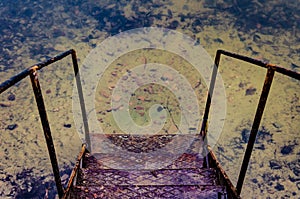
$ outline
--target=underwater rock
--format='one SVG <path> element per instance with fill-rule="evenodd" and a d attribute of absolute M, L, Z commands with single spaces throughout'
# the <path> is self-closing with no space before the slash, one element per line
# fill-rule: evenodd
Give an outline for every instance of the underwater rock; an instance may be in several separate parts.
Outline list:
<path fill-rule="evenodd" d="M 173 20 L 175 21 L 172 21 L 170 25 L 167 27 L 170 29 L 175 29 L 179 26 L 179 22 L 177 20 Z"/>
<path fill-rule="evenodd" d="M 265 150 L 265 145 L 264 144 L 260 144 L 260 145 L 255 147 L 255 149 L 264 150 Z"/>
<path fill-rule="evenodd" d="M 282 167 L 280 164 L 280 162 L 276 160 L 270 160 L 269 163 L 270 168 L 274 170 L 279 169 L 283 168 Z"/>
<path fill-rule="evenodd" d="M 296 160 L 295 160 L 288 163 L 288 165 L 291 171 L 292 169 L 293 173 L 297 176 L 300 176 L 300 159 Z"/>
<path fill-rule="evenodd" d="M 291 63 L 291 67 L 292 69 L 296 69 L 300 68 L 300 66 L 293 63 Z"/>
<path fill-rule="evenodd" d="M 255 94 L 255 93 L 257 89 L 253 87 L 248 87 L 250 88 L 246 89 L 245 93 L 246 97 L 247 95 L 251 95 Z"/>
<path fill-rule="evenodd" d="M 161 80 L 165 81 L 170 80 L 168 81 L 173 81 L 174 79 L 173 75 L 170 73 L 166 73 L 162 75 L 164 76 L 161 77 Z"/>
<path fill-rule="evenodd" d="M 16 124 L 11 124 L 7 126 L 8 131 L 9 130 L 13 130 L 17 128 L 19 126 Z"/>
<path fill-rule="evenodd" d="M 171 18 L 169 19 L 173 18 L 173 15 L 171 10 L 169 8 L 167 12 L 168 14 L 168 18 Z"/>
<path fill-rule="evenodd" d="M 15 99 L 15 95 L 11 93 L 7 98 L 9 101 L 14 101 Z"/>
<path fill-rule="evenodd" d="M 255 143 L 258 144 L 262 144 L 262 141 L 266 141 L 268 143 L 272 143 L 273 141 L 272 136 L 273 136 L 268 130 L 263 127 L 259 130 L 258 131 L 256 137 Z M 244 128 L 241 133 L 241 140 L 243 143 L 247 143 L 250 135 L 250 130 L 245 128 Z"/>
<path fill-rule="evenodd" d="M 293 152 L 293 146 L 289 145 L 286 146 L 286 145 L 282 147 L 280 152 L 284 155 L 287 155 Z"/>
<path fill-rule="evenodd" d="M 285 190 L 284 185 L 279 184 L 281 183 L 276 183 L 278 184 L 275 186 L 275 188 L 277 191 L 281 191 Z"/>
<path fill-rule="evenodd" d="M 217 39 L 212 40 L 217 43 L 224 44 L 223 40 L 219 38 L 215 38 Z"/>
<path fill-rule="evenodd" d="M 244 88 L 246 84 L 242 82 L 240 82 L 238 86 L 241 88 Z"/>
<path fill-rule="evenodd" d="M 158 113 L 159 112 L 161 112 L 164 108 L 160 106 L 157 108 Z"/>
<path fill-rule="evenodd" d="M 70 124 L 64 124 L 63 126 L 66 128 L 71 128 L 72 125 Z"/>
<path fill-rule="evenodd" d="M 200 33 L 198 32 L 202 31 L 202 24 L 200 20 L 201 19 L 197 19 L 192 23 L 192 27 L 193 33 Z"/>
<path fill-rule="evenodd" d="M 278 129 L 282 127 L 282 125 L 280 123 L 276 122 L 272 123 L 273 126 Z"/>
<path fill-rule="evenodd" d="M 241 133 L 242 139 L 243 142 L 246 143 L 247 143 L 250 135 L 250 130 L 246 129 L 243 129 Z"/>
<path fill-rule="evenodd" d="M 254 42 L 260 42 L 261 38 L 258 34 L 254 34 L 253 39 Z"/>

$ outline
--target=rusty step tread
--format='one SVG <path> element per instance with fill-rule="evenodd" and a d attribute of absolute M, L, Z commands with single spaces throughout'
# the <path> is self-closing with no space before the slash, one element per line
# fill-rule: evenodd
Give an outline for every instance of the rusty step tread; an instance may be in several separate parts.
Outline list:
<path fill-rule="evenodd" d="M 183 169 L 166 169 L 150 171 L 148 170 L 132 170 L 128 171 L 124 170 L 106 169 L 107 170 L 99 169 L 95 169 L 83 168 L 79 173 L 79 178 L 78 185 L 90 186 L 99 185 L 113 185 L 117 186 L 128 185 L 205 185 L 216 185 L 215 181 L 216 177 L 215 170 L 210 168 L 204 169 L 195 168 Z"/>
<path fill-rule="evenodd" d="M 118 156 L 114 154 L 99 154 L 101 153 L 90 155 L 92 154 L 87 153 L 85 156 L 84 161 L 84 167 L 91 168 L 89 169 L 95 168 L 100 169 L 114 169 L 119 168 L 119 164 L 127 165 L 132 168 L 139 169 L 139 170 L 147 168 L 147 167 L 142 163 L 150 160 L 137 159 L 134 155 L 130 157 Z M 162 166 L 162 164 L 158 165 L 158 167 L 157 168 L 154 166 L 155 169 L 161 169 L 166 168 L 170 169 L 191 168 L 202 168 L 203 166 L 203 158 L 200 154 L 194 153 L 193 154 L 189 153 L 184 153 L 180 155 L 179 155 L 172 160 L 172 159 Z M 165 157 L 161 157 L 161 162 L 165 160 L 166 158 Z M 156 161 L 160 160 L 159 157 L 156 157 L 155 160 Z"/>
<path fill-rule="evenodd" d="M 226 191 L 224 187 L 220 186 L 200 186 L 194 185 L 190 186 L 186 185 L 182 186 L 179 185 L 175 186 L 166 185 L 162 186 L 153 186 L 150 185 L 146 186 L 91 186 L 87 187 L 83 186 L 74 186 L 71 198 L 78 199 L 94 198 L 111 199 L 126 199 L 145 198 L 168 199 L 192 199 L 190 198 L 213 199 L 224 198 Z"/>

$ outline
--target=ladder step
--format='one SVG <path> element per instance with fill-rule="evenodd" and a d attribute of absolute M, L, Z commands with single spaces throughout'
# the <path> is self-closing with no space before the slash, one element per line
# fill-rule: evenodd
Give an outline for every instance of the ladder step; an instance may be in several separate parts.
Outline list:
<path fill-rule="evenodd" d="M 133 170 L 129 171 L 108 169 L 104 170 L 100 169 L 92 169 L 86 168 L 81 170 L 80 174 L 79 179 L 83 179 L 80 184 L 85 186 L 104 185 L 104 186 L 109 185 L 121 186 L 126 185 L 216 185 L 215 181 L 216 175 L 214 169 L 197 169 L 193 168 L 187 169 L 168 169 L 151 171 L 147 170 Z"/>
<path fill-rule="evenodd" d="M 89 198 L 122 199 L 147 198 L 165 199 L 189 199 L 193 198 L 198 199 L 214 199 L 225 198 L 226 192 L 224 187 L 218 186 L 190 186 L 186 185 L 182 186 L 170 186 L 163 185 L 165 186 L 91 186 L 87 187 L 83 186 L 76 186 L 73 191 L 73 195 L 70 197 L 75 199 L 80 198 Z"/>

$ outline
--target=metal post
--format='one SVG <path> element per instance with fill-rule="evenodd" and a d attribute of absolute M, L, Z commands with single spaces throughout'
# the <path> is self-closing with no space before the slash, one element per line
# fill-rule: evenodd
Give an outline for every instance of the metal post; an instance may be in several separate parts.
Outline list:
<path fill-rule="evenodd" d="M 40 117 L 47 145 L 50 158 L 54 175 L 58 194 L 60 199 L 61 198 L 63 197 L 64 192 L 59 172 L 58 162 L 57 160 L 54 146 L 50 128 L 48 120 L 44 102 L 40 86 L 38 79 L 37 72 L 35 69 L 30 75 L 31 82 L 35 97 Z M 38 68 L 37 65 L 36 68 Z"/>
<path fill-rule="evenodd" d="M 216 78 L 221 55 L 220 51 L 217 51 L 213 68 L 213 70 L 211 78 L 209 90 L 206 102 L 205 112 L 204 112 L 202 125 L 201 128 L 201 135 L 204 142 L 203 145 L 203 154 L 206 158 L 206 162 L 205 167 L 209 168 L 208 151 L 207 135 L 208 120 L 209 112 L 211 104 L 211 101 L 213 94 Z"/>
<path fill-rule="evenodd" d="M 268 68 L 264 83 L 263 89 L 260 98 L 258 106 L 256 112 L 252 127 L 247 146 L 241 168 L 238 180 L 236 190 L 237 188 L 237 193 L 240 195 L 245 177 L 253 148 L 261 120 L 264 110 L 265 106 L 271 86 L 275 71 L 272 67 L 272 66 L 268 65 Z"/>
<path fill-rule="evenodd" d="M 81 109 L 83 122 L 85 134 L 85 142 L 87 146 L 86 147 L 90 152 L 91 150 L 91 145 L 89 133 L 89 129 L 87 116 L 86 112 L 84 99 L 81 82 L 79 70 L 76 53 L 75 50 L 72 50 L 71 55 L 72 53 L 72 59 L 75 76 L 77 87 L 79 97 L 79 101 Z"/>

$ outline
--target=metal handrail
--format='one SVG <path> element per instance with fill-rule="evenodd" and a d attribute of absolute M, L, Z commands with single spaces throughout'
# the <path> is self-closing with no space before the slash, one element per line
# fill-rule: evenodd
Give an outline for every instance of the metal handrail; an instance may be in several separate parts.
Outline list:
<path fill-rule="evenodd" d="M 272 83 L 275 72 L 277 72 L 295 79 L 300 80 L 300 73 L 272 64 L 256 59 L 223 50 L 217 50 L 214 63 L 215 65 L 213 69 L 209 90 L 206 103 L 205 112 L 203 117 L 203 121 L 201 131 L 201 135 L 203 136 L 204 144 L 204 152 L 212 152 L 210 148 L 207 144 L 207 140 L 206 137 L 207 135 L 208 117 L 210 109 L 212 96 L 215 84 L 218 69 L 221 57 L 222 54 L 230 57 L 250 63 L 267 69 L 267 72 L 259 101 L 256 112 L 253 122 L 249 138 L 243 160 L 238 179 L 237 185 L 234 191 L 240 196 L 241 192 L 248 166 L 251 156 L 256 137 L 259 127 L 264 110 Z M 206 161 L 207 167 L 210 161 Z"/>
<path fill-rule="evenodd" d="M 86 152 L 86 144 L 84 144 L 83 143 L 82 148 L 77 158 L 77 160 L 75 165 L 72 171 L 66 188 L 63 196 L 62 199 L 67 199 L 69 196 L 71 188 L 73 184 L 76 184 L 76 177 L 80 168 L 82 168 L 83 160 L 83 158 Z"/>
<path fill-rule="evenodd" d="M 74 49 L 69 50 L 64 52 L 54 57 L 49 59 L 44 62 L 39 63 L 24 70 L 18 74 L 14 76 L 0 84 L 0 94 L 9 88 L 28 76 L 30 76 L 32 86 L 40 117 L 49 154 L 51 162 L 53 172 L 59 197 L 62 198 L 64 194 L 64 189 L 62 185 L 60 176 L 59 171 L 58 163 L 51 133 L 50 126 L 48 121 L 47 114 L 43 98 L 39 81 L 37 74 L 37 71 L 41 69 L 70 55 L 72 56 L 72 60 L 74 72 L 75 77 L 78 91 L 81 108 L 82 114 L 85 133 L 85 142 L 84 146 L 88 145 L 89 147 L 90 142 L 89 133 L 89 129 L 87 121 L 87 117 L 85 108 L 79 71 L 76 53 Z"/>

